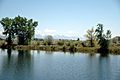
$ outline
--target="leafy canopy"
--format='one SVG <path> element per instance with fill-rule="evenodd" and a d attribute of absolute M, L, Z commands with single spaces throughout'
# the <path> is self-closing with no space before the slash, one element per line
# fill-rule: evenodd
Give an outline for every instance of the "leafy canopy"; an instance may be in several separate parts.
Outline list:
<path fill-rule="evenodd" d="M 0 22 L 2 25 L 4 30 L 3 34 L 9 37 L 7 39 L 8 44 L 12 44 L 12 40 L 16 37 L 14 36 L 18 36 L 18 44 L 30 44 L 31 40 L 35 33 L 35 28 L 38 24 L 38 22 L 34 21 L 32 20 L 34 19 L 28 19 L 24 17 L 16 16 L 18 17 L 13 18 L 13 19 L 6 17 L 7 18 L 2 18 L 2 20 Z"/>
<path fill-rule="evenodd" d="M 98 40 L 98 44 L 100 45 L 101 52 L 102 51 L 106 50 L 104 51 L 108 50 L 109 42 L 109 41 L 111 37 L 111 31 L 109 30 L 107 30 L 106 34 L 102 33 L 104 32 L 103 28 L 103 24 L 98 24 L 97 27 L 96 31 L 95 29 L 97 40 Z"/>

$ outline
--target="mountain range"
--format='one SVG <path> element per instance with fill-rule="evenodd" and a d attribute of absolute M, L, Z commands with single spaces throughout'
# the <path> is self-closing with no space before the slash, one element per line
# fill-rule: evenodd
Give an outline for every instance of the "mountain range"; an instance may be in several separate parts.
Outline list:
<path fill-rule="evenodd" d="M 52 37 L 55 39 L 63 39 L 76 40 L 79 38 L 81 40 L 85 39 L 80 37 L 75 36 L 71 36 L 59 35 L 53 35 Z M 34 38 L 39 38 L 43 39 L 48 35 L 44 35 L 44 36 L 39 34 L 37 35 L 35 35 Z M 0 38 L 1 40 L 6 39 L 6 36 L 2 35 L 0 35 Z"/>
<path fill-rule="evenodd" d="M 71 36 L 59 35 L 53 35 L 52 37 L 55 39 L 66 39 L 73 40 L 77 40 L 78 38 L 82 40 L 85 38 L 75 36 Z M 40 38 L 44 39 L 45 37 L 46 36 L 48 35 L 43 35 L 45 36 L 39 34 L 34 36 L 36 37 L 34 38 Z"/>

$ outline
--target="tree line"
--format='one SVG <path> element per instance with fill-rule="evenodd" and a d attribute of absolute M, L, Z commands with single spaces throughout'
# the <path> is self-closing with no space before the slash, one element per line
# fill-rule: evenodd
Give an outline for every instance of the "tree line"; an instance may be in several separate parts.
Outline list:
<path fill-rule="evenodd" d="M 18 41 L 18 45 L 26 45 L 30 44 L 31 41 L 35 33 L 35 26 L 36 28 L 38 26 L 38 22 L 37 21 L 33 21 L 33 19 L 27 19 L 26 17 L 22 17 L 18 15 L 18 16 L 14 18 L 12 18 L 6 17 L 1 19 L 3 20 L 0 20 L 0 22 L 4 30 L 3 34 L 7 36 L 6 43 L 7 41 L 7 45 L 11 45 L 12 44 L 14 39 L 17 37 Z M 94 31 L 94 28 L 88 30 L 86 35 L 85 35 L 90 44 L 90 47 L 94 47 L 95 46 L 94 42 L 97 41 L 100 47 L 99 51 L 106 51 L 107 53 L 108 49 L 108 48 L 111 36 L 111 31 L 109 30 L 108 29 L 106 33 L 104 33 L 103 24 L 98 24 L 96 29 Z M 51 37 L 53 36 L 49 36 L 45 38 L 48 42 L 49 46 L 51 43 L 53 38 Z"/>

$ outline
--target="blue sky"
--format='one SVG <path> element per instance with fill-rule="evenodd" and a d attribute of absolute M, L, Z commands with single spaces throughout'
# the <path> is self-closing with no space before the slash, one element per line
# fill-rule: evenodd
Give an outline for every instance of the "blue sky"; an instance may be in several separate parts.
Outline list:
<path fill-rule="evenodd" d="M 83 37 L 85 34 L 87 29 L 89 29 L 93 27 L 96 28 L 96 24 L 101 23 L 105 26 L 104 27 L 105 30 L 110 29 L 112 32 L 113 36 L 119 35 L 120 37 L 120 1 L 118 0 L 0 0 L 0 19 L 4 17 L 14 17 L 18 15 L 29 18 L 33 18 L 35 20 L 39 22 L 39 24 L 37 28 L 36 29 L 36 35 L 49 35 L 47 34 L 54 35 L 59 35 L 72 36 Z M 0 31 L 2 31 L 2 27 L 0 27 Z"/>

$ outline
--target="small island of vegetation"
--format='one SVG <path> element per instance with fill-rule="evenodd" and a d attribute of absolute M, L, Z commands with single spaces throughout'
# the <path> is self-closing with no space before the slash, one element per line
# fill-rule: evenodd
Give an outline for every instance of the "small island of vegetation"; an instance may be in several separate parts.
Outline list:
<path fill-rule="evenodd" d="M 3 35 L 7 36 L 6 37 L 6 39 L 0 40 L 0 46 L 1 48 L 10 49 L 22 49 L 39 50 L 56 51 L 62 51 L 67 52 L 65 51 L 75 52 L 79 52 L 96 53 L 106 54 L 110 53 L 115 54 L 120 54 L 120 49 L 119 44 L 117 44 L 113 43 L 113 39 L 111 39 L 111 35 L 112 35 L 110 30 L 107 30 L 106 34 L 105 32 L 104 34 L 103 24 L 97 24 L 96 29 L 92 28 L 87 31 L 85 35 L 86 39 L 86 40 L 83 41 L 79 39 L 79 38 L 75 40 L 59 39 L 55 39 L 50 35 L 48 35 L 43 39 L 34 38 L 35 31 L 35 27 L 39 26 L 37 21 L 33 21 L 33 19 L 28 19 L 24 17 L 18 16 L 14 18 L 9 18 L 7 17 L 2 19 L 0 22 L 4 30 Z"/>

